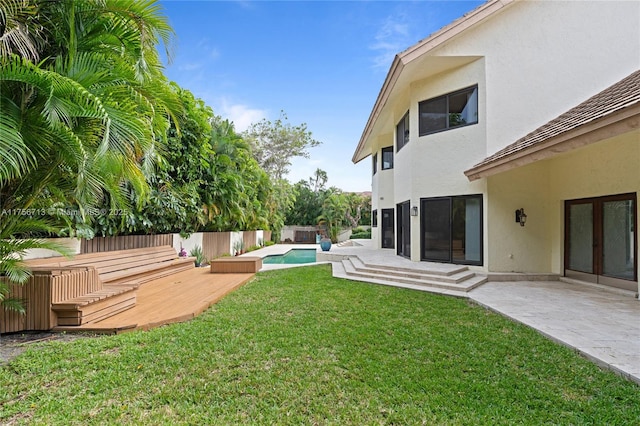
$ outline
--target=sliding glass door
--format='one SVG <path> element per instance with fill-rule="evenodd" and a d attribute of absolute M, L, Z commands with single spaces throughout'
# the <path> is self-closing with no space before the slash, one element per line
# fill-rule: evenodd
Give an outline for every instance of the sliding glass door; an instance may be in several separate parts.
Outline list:
<path fill-rule="evenodd" d="M 466 196 L 458 196 L 421 199 L 421 230 L 422 260 L 450 263 L 481 265 L 483 261 L 482 248 L 482 195 L 470 195 Z"/>

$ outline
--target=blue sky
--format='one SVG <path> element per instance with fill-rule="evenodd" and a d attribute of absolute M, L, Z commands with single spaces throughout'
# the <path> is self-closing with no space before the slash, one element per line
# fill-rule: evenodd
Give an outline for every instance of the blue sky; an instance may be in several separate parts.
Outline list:
<path fill-rule="evenodd" d="M 311 159 L 296 159 L 287 178 L 293 183 L 311 176 L 317 167 L 326 170 L 330 185 L 348 191 L 367 191 L 371 189 L 371 163 L 368 159 L 354 165 L 351 158 L 395 54 L 405 49 L 479 5 L 482 1 L 222 1 L 162 0 L 162 5 L 177 35 L 173 48 L 173 62 L 165 67 L 168 78 L 194 93 L 212 107 L 215 113 L 234 122 L 238 131 L 243 131 L 251 124 L 265 118 L 272 120 L 279 118 L 281 110 L 285 111 L 292 126 L 304 123 L 322 145 L 310 150 Z"/>

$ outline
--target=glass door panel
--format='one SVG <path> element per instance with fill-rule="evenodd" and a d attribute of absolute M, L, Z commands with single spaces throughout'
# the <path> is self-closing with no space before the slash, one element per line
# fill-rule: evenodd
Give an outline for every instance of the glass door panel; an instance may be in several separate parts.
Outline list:
<path fill-rule="evenodd" d="M 451 201 L 448 197 L 444 199 L 440 199 L 422 200 L 422 204 L 423 236 L 423 257 L 425 260 L 446 262 L 451 262 L 451 228 L 450 224 L 451 210 Z"/>
<path fill-rule="evenodd" d="M 481 234 L 482 224 L 481 212 L 482 204 L 482 199 L 475 197 L 461 197 L 452 199 L 452 256 L 454 262 L 481 262 L 481 250 L 482 238 Z"/>
<path fill-rule="evenodd" d="M 406 257 L 411 257 L 410 230 L 410 203 L 408 202 L 401 203 L 397 205 L 397 254 Z"/>
<path fill-rule="evenodd" d="M 395 244 L 394 242 L 395 238 L 394 225 L 394 209 L 382 209 L 382 248 L 394 248 Z"/>
<path fill-rule="evenodd" d="M 594 247 L 593 228 L 593 206 L 590 202 L 585 204 L 572 204 L 569 208 L 569 256 L 568 269 L 589 273 L 593 273 L 593 251 Z"/>
<path fill-rule="evenodd" d="M 602 229 L 603 237 L 603 250 L 602 257 L 603 263 L 602 274 L 610 277 L 633 280 L 635 263 L 634 254 L 634 245 L 635 239 L 633 202 L 630 200 L 615 201 L 603 202 L 603 225 Z"/>

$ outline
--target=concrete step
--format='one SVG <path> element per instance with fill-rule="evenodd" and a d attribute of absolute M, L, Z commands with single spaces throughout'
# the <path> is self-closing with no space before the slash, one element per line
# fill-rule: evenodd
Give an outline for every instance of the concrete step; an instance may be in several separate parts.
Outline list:
<path fill-rule="evenodd" d="M 457 284 L 472 278 L 475 276 L 475 273 L 469 271 L 467 267 L 458 267 L 447 273 L 441 270 L 417 269 L 404 268 L 400 269 L 392 269 L 383 265 L 378 265 L 370 263 L 366 264 L 357 257 L 351 257 L 350 260 L 357 272 L 369 273 L 387 276 L 410 278 L 420 280 L 435 281 L 445 283 Z"/>
<path fill-rule="evenodd" d="M 434 275 L 426 274 L 421 276 L 415 275 L 415 271 L 410 273 L 404 272 L 394 271 L 386 269 L 366 268 L 361 267 L 358 269 L 354 264 L 358 264 L 359 260 L 346 259 L 341 262 L 346 277 L 351 278 L 358 278 L 363 281 L 373 282 L 390 285 L 402 284 L 414 286 L 431 288 L 449 292 L 466 293 L 485 282 L 487 277 L 479 276 L 473 273 L 465 274 L 465 279 L 456 282 L 456 277 L 449 282 L 441 280 L 442 276 L 435 276 L 439 279 L 433 279 Z M 458 278 L 463 277 L 461 274 Z"/>
<path fill-rule="evenodd" d="M 416 262 L 415 265 L 407 266 L 400 266 L 392 264 L 376 263 L 368 261 L 360 261 L 366 267 L 397 272 L 420 273 L 431 275 L 448 276 L 459 274 L 468 271 L 468 267 L 462 265 L 444 264 L 429 262 Z"/>

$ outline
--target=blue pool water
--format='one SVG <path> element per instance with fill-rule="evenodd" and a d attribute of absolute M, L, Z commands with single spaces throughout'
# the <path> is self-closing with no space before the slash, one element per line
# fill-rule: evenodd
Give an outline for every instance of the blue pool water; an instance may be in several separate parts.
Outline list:
<path fill-rule="evenodd" d="M 312 263 L 316 262 L 316 249 L 292 249 L 283 255 L 274 255 L 266 256 L 263 260 L 263 264 L 297 264 Z"/>

